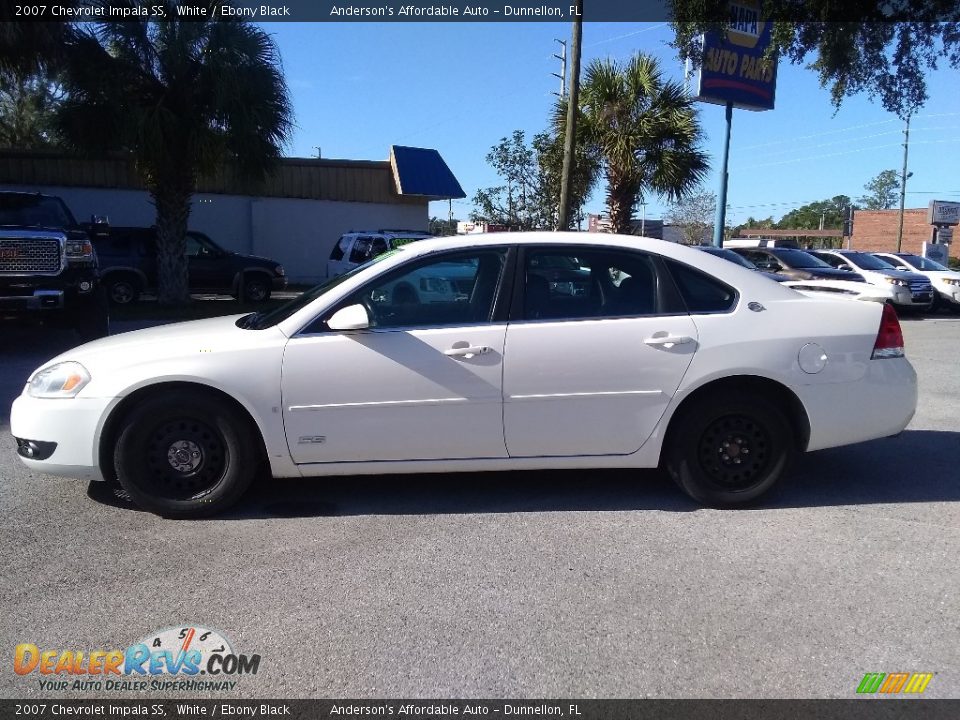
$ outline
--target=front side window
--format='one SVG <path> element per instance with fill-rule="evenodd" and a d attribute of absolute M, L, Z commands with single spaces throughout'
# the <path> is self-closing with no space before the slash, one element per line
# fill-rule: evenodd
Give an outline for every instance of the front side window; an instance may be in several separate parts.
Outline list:
<path fill-rule="evenodd" d="M 650 256 L 641 253 L 599 249 L 578 249 L 575 253 L 565 249 L 535 249 L 527 252 L 524 264 L 524 287 L 523 320 L 569 320 L 650 315 L 657 311 L 657 276 Z"/>
<path fill-rule="evenodd" d="M 430 259 L 370 283 L 346 300 L 341 307 L 360 303 L 367 309 L 371 328 L 401 328 L 484 323 L 490 320 L 506 257 L 506 249 L 496 248 L 448 254 Z"/>
<path fill-rule="evenodd" d="M 349 262 L 357 264 L 362 264 L 368 262 L 373 256 L 371 251 L 372 241 L 372 237 L 358 237 L 351 252 Z"/>

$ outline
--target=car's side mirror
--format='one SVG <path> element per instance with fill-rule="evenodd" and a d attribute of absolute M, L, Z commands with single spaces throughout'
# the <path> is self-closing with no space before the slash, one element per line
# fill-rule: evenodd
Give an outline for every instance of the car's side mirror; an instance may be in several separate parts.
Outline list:
<path fill-rule="evenodd" d="M 852 272 L 853 271 L 853 267 L 847 264 L 839 264 L 838 268 L 844 271 Z"/>
<path fill-rule="evenodd" d="M 365 329 L 369 327 L 369 317 L 367 311 L 363 305 L 355 304 L 341 309 L 334 313 L 329 319 L 326 324 L 330 330 L 339 331 Z"/>

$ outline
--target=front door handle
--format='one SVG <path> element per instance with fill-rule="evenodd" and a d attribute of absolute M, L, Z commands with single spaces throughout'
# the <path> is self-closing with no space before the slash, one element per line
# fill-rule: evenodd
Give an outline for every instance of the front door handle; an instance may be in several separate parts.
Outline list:
<path fill-rule="evenodd" d="M 693 338 L 689 336 L 680 336 L 664 334 L 654 334 L 656 335 L 644 339 L 644 343 L 649 346 L 661 346 L 669 349 L 677 345 L 693 342 Z"/>
<path fill-rule="evenodd" d="M 451 357 L 463 357 L 467 359 L 471 359 L 477 355 L 486 354 L 492 351 L 492 348 L 488 346 L 470 346 L 456 347 L 456 346 L 444 351 L 444 354 Z"/>

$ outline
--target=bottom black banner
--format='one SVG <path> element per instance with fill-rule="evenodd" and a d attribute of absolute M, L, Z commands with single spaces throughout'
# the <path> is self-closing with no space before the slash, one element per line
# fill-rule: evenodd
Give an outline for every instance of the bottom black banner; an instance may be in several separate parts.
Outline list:
<path fill-rule="evenodd" d="M 300 718 L 314 720 L 372 718 L 433 718 L 443 720 L 467 718 L 564 718 L 571 720 L 789 720 L 796 718 L 823 718 L 841 720 L 910 720 L 914 718 L 953 720 L 960 717 L 960 700 L 930 700 L 898 698 L 839 700 L 382 700 L 89 700 L 0 700 L 0 718 L 172 718 Z"/>

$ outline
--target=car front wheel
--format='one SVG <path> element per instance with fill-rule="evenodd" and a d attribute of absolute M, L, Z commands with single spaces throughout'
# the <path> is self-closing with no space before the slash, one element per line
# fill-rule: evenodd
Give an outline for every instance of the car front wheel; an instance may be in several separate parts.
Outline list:
<path fill-rule="evenodd" d="M 731 507 L 748 503 L 766 493 L 779 481 L 787 466 L 794 447 L 788 420 L 777 406 L 758 394 L 746 393 L 715 393 L 685 407 L 671 425 L 671 434 L 665 449 L 665 466 L 678 485 L 692 498 L 706 505 L 716 507 Z"/>
<path fill-rule="evenodd" d="M 247 425 L 227 402 L 217 397 L 177 391 L 148 399 L 137 406 L 127 418 L 116 445 L 114 459 L 119 482 L 138 506 L 162 516 L 173 518 L 197 518 L 216 514 L 234 504 L 245 492 L 253 480 L 259 465 L 255 441 Z"/>

